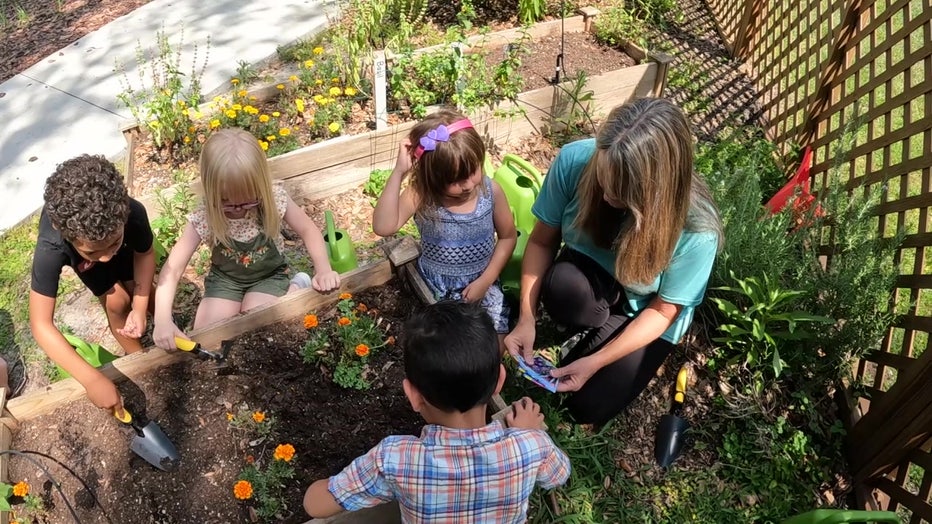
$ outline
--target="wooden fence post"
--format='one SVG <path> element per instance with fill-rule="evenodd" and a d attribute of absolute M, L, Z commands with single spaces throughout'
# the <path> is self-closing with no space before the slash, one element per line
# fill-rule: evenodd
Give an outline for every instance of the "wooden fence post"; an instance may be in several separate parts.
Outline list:
<path fill-rule="evenodd" d="M 734 58 L 743 59 L 747 59 L 748 50 L 747 47 L 752 38 L 752 18 L 752 14 L 759 11 L 761 7 L 759 0 L 745 0 L 741 18 L 736 29 L 735 40 L 730 45 L 726 38 L 723 38 L 727 50 L 731 53 Z"/>
<path fill-rule="evenodd" d="M 849 64 L 847 59 L 848 45 L 857 34 L 859 29 L 861 14 L 867 4 L 866 0 L 849 0 L 844 17 L 835 34 L 832 51 L 819 74 L 818 79 L 818 86 L 806 115 L 806 120 L 801 129 L 797 143 L 803 146 L 811 144 L 820 128 L 824 126 L 825 119 L 821 119 L 821 114 L 831 102 L 833 97 L 833 84 L 839 75 L 844 72 Z"/>
<path fill-rule="evenodd" d="M 932 435 L 932 388 L 928 388 L 928 377 L 932 376 L 932 352 L 925 352 L 910 369 L 902 371 L 898 380 L 881 398 L 872 402 L 870 409 L 852 428 L 848 436 L 848 454 L 856 484 L 880 476 L 895 467 L 913 450 L 924 444 Z"/>

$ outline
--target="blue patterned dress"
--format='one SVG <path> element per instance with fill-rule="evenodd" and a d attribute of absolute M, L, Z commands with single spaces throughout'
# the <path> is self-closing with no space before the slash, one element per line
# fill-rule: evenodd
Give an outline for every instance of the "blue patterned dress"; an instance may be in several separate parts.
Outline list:
<path fill-rule="evenodd" d="M 489 265 L 496 243 L 493 215 L 493 197 L 491 179 L 484 177 L 484 191 L 480 192 L 475 210 L 469 213 L 454 213 L 442 207 L 438 207 L 427 215 L 415 214 L 415 222 L 421 236 L 421 253 L 417 268 L 437 299 L 461 299 L 464 288 L 478 278 Z M 500 283 L 497 278 L 480 303 L 493 319 L 497 333 L 508 333 L 508 309 L 505 303 Z"/>

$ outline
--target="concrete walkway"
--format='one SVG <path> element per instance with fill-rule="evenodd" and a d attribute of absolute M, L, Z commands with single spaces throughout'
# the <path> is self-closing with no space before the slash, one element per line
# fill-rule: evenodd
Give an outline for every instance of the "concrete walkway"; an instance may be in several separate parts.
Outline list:
<path fill-rule="evenodd" d="M 155 0 L 84 37 L 0 85 L 0 180 L 0 232 L 12 227 L 42 206 L 45 180 L 62 161 L 82 153 L 102 154 L 112 159 L 122 155 L 126 145 L 119 127 L 133 115 L 116 100 L 123 89 L 121 85 L 122 74 L 114 71 L 115 63 L 122 63 L 135 89 L 140 87 L 136 56 L 137 45 L 148 51 L 155 47 L 157 31 L 165 31 L 174 50 L 183 39 L 181 71 L 189 73 L 195 43 L 197 47 L 199 68 L 203 62 L 209 37 L 209 59 L 202 80 L 202 92 L 209 93 L 225 88 L 241 60 L 256 64 L 274 55 L 277 47 L 317 33 L 326 26 L 328 12 L 334 13 L 335 4 L 319 0 L 279 0 L 273 3 L 250 0 Z"/>

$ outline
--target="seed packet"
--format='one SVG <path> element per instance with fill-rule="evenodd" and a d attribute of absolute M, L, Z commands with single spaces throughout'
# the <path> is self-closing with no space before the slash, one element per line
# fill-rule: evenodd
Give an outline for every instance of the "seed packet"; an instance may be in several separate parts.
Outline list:
<path fill-rule="evenodd" d="M 551 392 L 556 392 L 556 390 L 559 379 L 550 376 L 550 371 L 555 367 L 551 362 L 540 356 L 535 356 L 532 364 L 527 364 L 523 358 L 518 359 L 518 366 L 519 374 L 530 380 L 539 386 Z"/>

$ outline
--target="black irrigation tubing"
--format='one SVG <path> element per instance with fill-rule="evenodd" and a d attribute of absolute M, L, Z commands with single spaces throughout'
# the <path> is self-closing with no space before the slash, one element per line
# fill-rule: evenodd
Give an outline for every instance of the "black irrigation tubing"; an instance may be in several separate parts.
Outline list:
<path fill-rule="evenodd" d="M 73 518 L 75 523 L 80 524 L 81 522 L 69 500 L 65 495 L 60 484 L 51 474 L 45 466 L 28 455 L 35 455 L 52 461 L 64 469 L 82 484 L 84 488 L 90 495 L 94 503 L 100 510 L 102 514 L 108 523 L 113 524 L 108 514 L 100 503 L 95 493 L 83 478 L 75 472 L 72 468 L 56 458 L 43 452 L 28 450 L 1 450 L 0 455 L 8 454 L 21 456 L 35 465 L 43 471 L 56 488 Z"/>
<path fill-rule="evenodd" d="M 551 81 L 552 84 L 559 85 L 561 81 L 561 72 L 563 72 L 565 78 L 564 61 L 565 39 L 565 0 L 561 0 L 560 6 L 561 20 L 561 35 L 560 52 L 557 56 L 556 60 L 555 73 L 554 77 Z"/>

